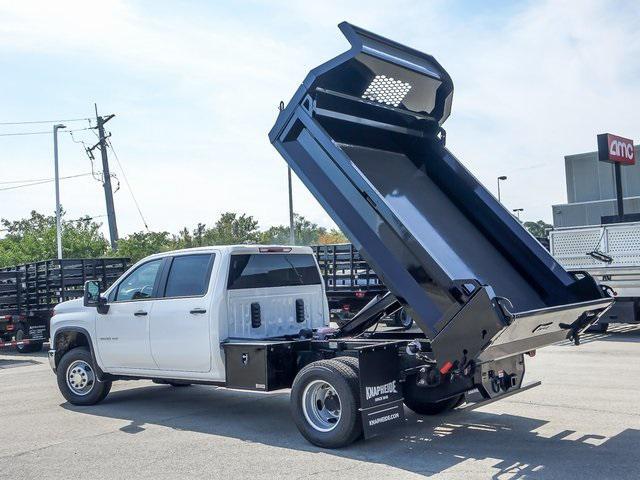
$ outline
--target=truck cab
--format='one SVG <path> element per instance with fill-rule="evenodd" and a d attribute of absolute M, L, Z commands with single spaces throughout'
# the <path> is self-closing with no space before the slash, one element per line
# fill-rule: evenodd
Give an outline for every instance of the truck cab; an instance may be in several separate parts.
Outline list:
<path fill-rule="evenodd" d="M 329 315 L 324 287 L 314 255 L 309 247 L 253 246 L 241 245 L 189 249 L 153 255 L 138 262 L 105 292 L 99 292 L 98 285 L 88 282 L 85 298 L 62 303 L 55 308 L 51 326 L 52 348 L 48 355 L 55 371 L 65 356 L 75 346 L 84 347 L 95 362 L 94 368 L 86 362 L 77 367 L 80 374 L 74 384 L 68 377 L 73 377 L 73 368 L 63 376 L 62 392 L 68 399 L 86 395 L 91 382 L 101 378 L 126 377 L 162 379 L 186 383 L 192 381 L 225 384 L 225 358 L 221 344 L 232 339 L 262 340 L 276 337 L 283 338 L 299 336 L 301 331 L 316 329 L 328 325 Z"/>

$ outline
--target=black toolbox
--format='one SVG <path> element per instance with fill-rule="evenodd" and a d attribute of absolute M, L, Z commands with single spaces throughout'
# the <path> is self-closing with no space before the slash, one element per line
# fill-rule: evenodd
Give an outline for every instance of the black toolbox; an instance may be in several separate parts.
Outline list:
<path fill-rule="evenodd" d="M 260 391 L 270 391 L 291 387 L 296 371 L 296 361 L 295 352 L 303 344 L 309 345 L 304 341 L 268 340 L 230 340 L 222 344 L 225 355 L 226 387 L 238 389 Z"/>

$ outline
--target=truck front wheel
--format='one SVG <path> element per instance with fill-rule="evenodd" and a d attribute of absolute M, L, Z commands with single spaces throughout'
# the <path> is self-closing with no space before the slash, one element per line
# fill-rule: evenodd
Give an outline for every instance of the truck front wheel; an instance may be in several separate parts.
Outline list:
<path fill-rule="evenodd" d="M 111 381 L 101 382 L 98 378 L 93 360 L 89 350 L 83 347 L 79 347 L 71 350 L 64 354 L 57 368 L 57 381 L 59 389 L 66 400 L 73 405 L 92 405 L 100 402 L 106 397 L 111 388 Z"/>
<path fill-rule="evenodd" d="M 291 408 L 293 419 L 302 435 L 310 442 L 318 446 L 326 448 L 338 448 L 348 445 L 357 439 L 362 434 L 362 427 L 359 409 L 358 379 L 356 371 L 349 366 L 334 360 L 321 360 L 309 364 L 300 371 L 294 380 L 291 392 Z"/>
<path fill-rule="evenodd" d="M 425 392 L 426 388 L 417 386 L 410 378 L 405 384 L 404 391 L 404 403 L 409 409 L 420 415 L 437 415 L 453 409 L 463 403 L 465 395 L 461 394 L 444 400 L 434 402 L 428 401 L 425 397 Z"/>

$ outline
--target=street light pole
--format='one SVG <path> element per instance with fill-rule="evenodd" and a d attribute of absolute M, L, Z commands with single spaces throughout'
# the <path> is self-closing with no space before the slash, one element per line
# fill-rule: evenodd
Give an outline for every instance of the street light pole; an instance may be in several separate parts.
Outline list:
<path fill-rule="evenodd" d="M 56 227 L 57 253 L 58 259 L 62 259 L 63 254 L 62 251 L 62 237 L 61 214 L 59 182 L 59 173 L 58 150 L 58 130 L 65 128 L 67 126 L 60 124 L 53 125 L 54 156 L 55 182 L 56 212 Z"/>
<path fill-rule="evenodd" d="M 288 167 L 288 191 L 289 209 L 290 231 L 290 244 L 295 246 L 295 239 L 294 218 L 293 206 L 292 189 L 292 180 L 291 169 L 292 168 Z"/>
<path fill-rule="evenodd" d="M 523 212 L 524 209 L 522 208 L 517 208 L 512 210 L 515 214 L 516 213 L 518 220 L 520 220 L 520 212 Z"/>
<path fill-rule="evenodd" d="M 294 215 L 293 208 L 292 185 L 292 180 L 291 169 L 288 165 L 288 192 L 289 212 L 290 232 L 290 236 L 289 241 L 291 245 L 295 245 L 295 234 Z M 285 107 L 284 102 L 280 101 L 278 108 L 279 112 L 283 111 Z"/>
<path fill-rule="evenodd" d="M 505 176 L 501 176 L 497 177 L 497 187 L 498 199 L 501 204 L 500 184 L 500 181 L 503 181 L 507 179 L 507 177 Z"/>

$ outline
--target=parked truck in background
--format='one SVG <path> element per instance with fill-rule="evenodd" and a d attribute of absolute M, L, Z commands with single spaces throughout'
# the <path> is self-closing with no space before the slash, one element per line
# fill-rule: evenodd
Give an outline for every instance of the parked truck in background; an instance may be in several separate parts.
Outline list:
<path fill-rule="evenodd" d="M 368 303 L 377 296 L 386 294 L 388 290 L 365 260 L 358 252 L 352 244 L 344 243 L 340 244 L 326 244 L 312 246 L 318 262 L 324 281 L 327 294 L 331 319 L 341 326 L 345 324 Z M 413 327 L 413 320 L 406 310 L 403 308 L 384 320 L 394 326 L 406 329 Z"/>
<path fill-rule="evenodd" d="M 622 323 L 635 324 L 640 323 L 640 222 L 627 222 L 602 225 L 558 228 L 551 230 L 549 234 L 551 253 L 566 270 L 587 271 L 598 283 L 615 297 L 615 304 L 600 319 L 593 329 L 605 333 L 610 323 Z"/>
<path fill-rule="evenodd" d="M 86 282 L 84 299 L 58 304 L 52 322 L 52 348 L 48 355 L 62 393 L 71 404 L 90 405 L 106 397 L 113 380 L 146 378 L 173 385 L 201 383 L 262 392 L 291 388 L 290 411 L 301 434 L 312 443 L 324 447 L 344 447 L 361 436 L 367 438 L 404 424 L 404 405 L 419 414 L 434 414 L 454 408 L 476 393 L 482 404 L 517 394 L 537 384 L 524 384 L 525 356 L 544 346 L 566 339 L 576 340 L 612 303 L 588 274 L 568 274 L 551 256 L 445 147 L 441 125 L 450 114 L 453 86 L 447 73 L 433 57 L 343 22 L 340 27 L 352 46 L 349 51 L 312 70 L 279 116 L 268 138 L 390 291 L 373 298 L 348 322 L 336 329 L 328 328 L 329 314 L 322 278 L 312 250 L 308 247 L 262 246 L 214 247 L 155 255 L 138 263 L 102 294 L 97 281 Z M 418 328 L 406 331 L 375 329 L 379 321 L 402 308 L 408 309 Z"/>
<path fill-rule="evenodd" d="M 84 283 L 88 280 L 98 280 L 105 289 L 110 285 L 128 268 L 129 260 L 125 258 L 101 258 L 97 259 L 71 259 L 38 261 L 0 269 L 0 346 L 13 346 L 22 353 L 41 351 L 43 343 L 49 339 L 49 324 L 54 308 L 58 303 L 83 296 Z"/>

